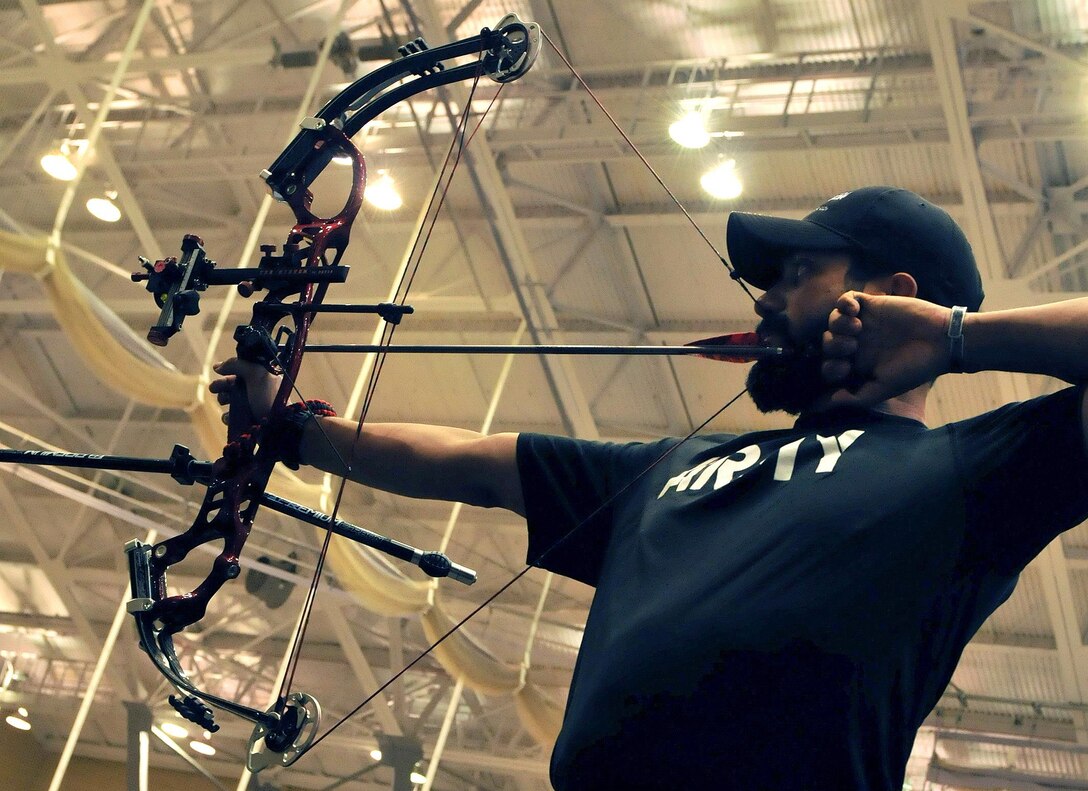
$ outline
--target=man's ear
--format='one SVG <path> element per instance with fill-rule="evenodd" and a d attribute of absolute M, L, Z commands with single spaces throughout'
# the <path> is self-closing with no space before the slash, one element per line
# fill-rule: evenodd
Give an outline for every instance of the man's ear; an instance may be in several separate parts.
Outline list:
<path fill-rule="evenodd" d="M 869 280 L 864 290 L 868 293 L 874 293 L 895 296 L 916 297 L 918 292 L 917 282 L 911 274 L 903 272 L 899 272 L 894 274 L 876 278 Z"/>
<path fill-rule="evenodd" d="M 918 285 L 916 280 L 911 274 L 903 272 L 893 274 L 890 278 L 889 286 L 887 293 L 894 296 L 916 297 L 918 292 Z"/>

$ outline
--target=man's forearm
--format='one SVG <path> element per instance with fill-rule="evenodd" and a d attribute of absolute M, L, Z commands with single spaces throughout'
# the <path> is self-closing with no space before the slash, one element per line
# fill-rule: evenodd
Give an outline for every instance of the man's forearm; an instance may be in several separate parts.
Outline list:
<path fill-rule="evenodd" d="M 1074 383 L 1088 382 L 1088 299 L 1083 298 L 1039 306 L 970 314 L 966 318 L 964 325 L 964 370 L 972 372 L 990 370 L 1011 371 L 1049 375 Z"/>
<path fill-rule="evenodd" d="M 319 417 L 307 422 L 299 450 L 301 462 L 375 488 L 410 497 L 456 501 L 488 507 L 498 506 L 521 512 L 521 495 L 515 457 L 516 435 L 504 434 L 489 436 L 465 429 L 417 424 L 365 424 L 356 441 L 357 423 L 348 419 Z"/>

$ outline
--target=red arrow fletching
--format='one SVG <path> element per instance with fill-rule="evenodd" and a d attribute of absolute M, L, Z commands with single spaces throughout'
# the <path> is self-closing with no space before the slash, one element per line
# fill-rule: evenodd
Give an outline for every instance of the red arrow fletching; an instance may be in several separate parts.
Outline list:
<path fill-rule="evenodd" d="M 748 347 L 765 346 L 756 332 L 738 332 L 689 342 L 685 345 L 690 347 L 709 346 L 713 347 L 728 346 Z M 735 354 L 724 353 L 719 351 L 696 355 L 703 358 L 727 362 L 742 363 L 753 362 L 761 357 L 747 353 L 746 349 Z"/>

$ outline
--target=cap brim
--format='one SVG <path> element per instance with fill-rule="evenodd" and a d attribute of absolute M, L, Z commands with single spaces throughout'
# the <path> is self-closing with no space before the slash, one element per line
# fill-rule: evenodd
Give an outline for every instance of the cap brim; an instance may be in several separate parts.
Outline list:
<path fill-rule="evenodd" d="M 781 274 L 781 261 L 788 253 L 799 250 L 827 251 L 850 250 L 853 246 L 849 239 L 808 220 L 798 220 L 732 211 L 727 218 L 726 242 L 729 261 L 741 278 L 755 287 L 766 290 L 776 282 Z"/>

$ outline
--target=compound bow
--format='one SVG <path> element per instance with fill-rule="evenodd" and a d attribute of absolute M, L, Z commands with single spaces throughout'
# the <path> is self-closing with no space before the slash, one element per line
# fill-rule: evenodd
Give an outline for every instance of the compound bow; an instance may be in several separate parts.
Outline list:
<path fill-rule="evenodd" d="M 476 574 L 437 553 L 425 553 L 347 524 L 332 515 L 325 517 L 264 492 L 277 459 L 278 437 L 306 347 L 309 327 L 318 312 L 374 313 L 395 326 L 412 308 L 405 304 L 333 305 L 323 303 L 329 284 L 345 281 L 349 268 L 340 264 L 361 205 L 366 177 L 364 159 L 350 139 L 380 112 L 424 90 L 485 75 L 500 84 L 516 80 L 529 70 L 540 48 L 540 28 L 511 14 L 478 35 L 429 50 L 421 38 L 400 48 L 401 58 L 356 81 L 301 124 L 301 131 L 262 175 L 274 197 L 289 204 L 297 220 L 280 252 L 267 244 L 257 268 L 221 270 L 205 254 L 200 238 L 190 235 L 183 239 L 181 260 L 143 261 L 145 271 L 132 277 L 146 282 L 161 308 L 159 320 L 147 335 L 152 344 L 163 346 L 199 308 L 199 293 L 211 285 L 236 284 L 244 297 L 263 290 L 266 295 L 253 306 L 251 321 L 236 328 L 237 356 L 283 376 L 268 418 L 257 424 L 239 387 L 232 394 L 225 453 L 210 469 L 194 470 L 179 450 L 184 477 L 208 483 L 207 493 L 190 529 L 151 546 L 135 540 L 126 545 L 134 599 L 129 604 L 143 647 L 159 670 L 184 696 L 169 699 L 181 715 L 210 730 L 217 730 L 211 705 L 255 723 L 248 764 L 255 771 L 274 762 L 289 766 L 313 740 L 321 717 L 318 701 L 303 692 L 284 694 L 265 712 L 199 689 L 186 674 L 175 652 L 172 636 L 204 617 L 210 598 L 229 580 L 240 574 L 239 557 L 260 505 L 266 504 L 415 563 L 433 577 L 449 576 L 470 584 Z M 351 158 L 353 183 L 341 212 L 325 219 L 312 213 L 310 186 L 335 156 Z M 167 571 L 197 547 L 217 539 L 225 542 L 206 579 L 190 592 L 172 596 L 167 593 Z M 453 59 L 476 54 L 479 60 L 446 68 Z"/>

